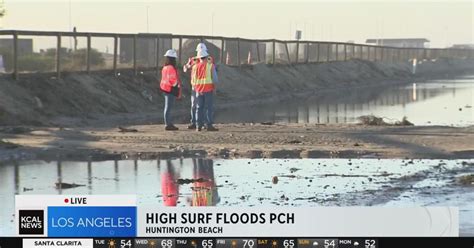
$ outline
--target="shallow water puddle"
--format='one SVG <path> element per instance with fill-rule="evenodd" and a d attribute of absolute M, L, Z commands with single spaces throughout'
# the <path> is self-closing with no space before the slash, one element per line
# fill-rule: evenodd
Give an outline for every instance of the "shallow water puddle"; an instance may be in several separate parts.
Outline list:
<path fill-rule="evenodd" d="M 461 233 L 471 232 L 474 228 L 474 214 L 472 186 L 462 186 L 457 183 L 457 178 L 461 175 L 474 173 L 474 160 L 412 160 L 390 159 L 237 159 L 233 160 L 185 159 L 170 160 L 81 162 L 60 162 L 26 161 L 0 166 L 0 201 L 4 204 L 0 214 L 0 235 L 13 235 L 14 194 L 137 194 L 139 204 L 153 204 L 171 206 L 199 206 L 206 205 L 229 206 L 255 206 L 264 205 L 287 206 L 347 206 L 394 205 L 403 206 L 422 205 L 459 206 L 461 210 Z"/>
<path fill-rule="evenodd" d="M 316 92 L 314 96 L 306 99 L 295 98 L 288 102 L 282 103 L 240 108 L 236 107 L 228 111 L 216 111 L 216 118 L 217 122 L 230 123 L 259 122 L 282 123 L 358 123 L 357 117 L 365 115 L 373 115 L 385 118 L 386 122 L 392 123 L 406 116 L 408 120 L 416 125 L 442 125 L 465 126 L 474 125 L 474 76 L 467 76 L 449 80 L 434 80 L 423 82 L 406 82 L 402 85 L 386 86 L 375 86 Z"/>

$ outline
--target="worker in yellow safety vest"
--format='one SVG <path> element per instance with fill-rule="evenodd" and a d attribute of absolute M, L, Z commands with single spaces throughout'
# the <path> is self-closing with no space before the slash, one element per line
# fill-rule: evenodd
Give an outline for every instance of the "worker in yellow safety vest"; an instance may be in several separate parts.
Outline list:
<path fill-rule="evenodd" d="M 190 113 L 191 113 L 190 125 L 188 125 L 188 129 L 196 129 L 196 107 L 197 103 L 196 98 L 196 93 L 194 90 L 193 86 L 191 84 L 191 109 Z M 199 58 L 195 57 L 190 57 L 187 63 L 183 66 L 183 70 L 185 73 L 192 68 L 193 65 L 199 61 Z M 208 51 L 207 47 L 204 43 L 200 42 L 196 47 L 196 52 L 198 52 L 203 50 Z M 212 63 L 214 63 L 214 60 L 212 56 L 208 56 L 207 59 Z M 207 121 L 205 124 L 207 125 Z"/>
<path fill-rule="evenodd" d="M 216 83 L 218 82 L 217 74 L 215 66 L 212 61 L 208 59 L 209 55 L 206 50 L 202 50 L 197 52 L 197 56 L 198 60 L 193 64 L 191 72 L 191 84 L 196 94 L 196 130 L 201 131 L 205 123 L 207 124 L 206 131 L 218 131 L 218 129 L 213 126 L 213 100 L 216 87 Z"/>

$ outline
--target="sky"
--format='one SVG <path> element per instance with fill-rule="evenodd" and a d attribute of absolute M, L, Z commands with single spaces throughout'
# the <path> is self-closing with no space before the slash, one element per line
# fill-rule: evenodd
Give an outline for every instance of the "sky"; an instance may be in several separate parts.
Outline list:
<path fill-rule="evenodd" d="M 430 47 L 445 47 L 454 44 L 474 43 L 474 21 L 473 17 L 474 7 L 473 1 L 395 1 L 391 0 L 353 1 L 347 0 L 319 1 L 267 1 L 263 0 L 249 1 L 222 0 L 216 2 L 200 0 L 189 1 L 177 0 L 173 1 L 153 0 L 129 1 L 121 0 L 3 0 L 6 10 L 6 15 L 1 21 L 1 29 L 64 31 L 77 27 L 78 31 L 91 32 L 139 33 L 139 32 L 226 36 L 230 37 L 259 38 L 294 39 L 295 29 L 303 31 L 303 40 L 316 40 L 364 43 L 367 38 L 426 38 L 430 40 Z"/>

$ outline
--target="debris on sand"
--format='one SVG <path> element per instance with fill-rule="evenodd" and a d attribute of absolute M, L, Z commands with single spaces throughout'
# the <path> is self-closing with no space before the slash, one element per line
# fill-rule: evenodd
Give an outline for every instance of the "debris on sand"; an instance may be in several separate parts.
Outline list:
<path fill-rule="evenodd" d="M 465 186 L 474 186 L 474 174 L 468 174 L 470 175 L 465 175 L 458 178 L 458 183 Z"/>
<path fill-rule="evenodd" d="M 363 115 L 365 116 L 360 116 L 357 118 L 360 122 L 361 124 L 366 125 L 375 125 L 377 126 L 390 125 L 384 121 L 383 118 L 372 115 Z"/>
<path fill-rule="evenodd" d="M 414 124 L 407 120 L 407 117 L 403 117 L 402 120 L 403 121 L 396 121 L 395 124 L 397 126 L 414 126 Z"/>
<path fill-rule="evenodd" d="M 82 187 L 86 185 L 71 183 L 73 184 L 67 183 L 62 183 L 59 182 L 55 183 L 57 189 L 67 189 L 71 188 Z"/>
<path fill-rule="evenodd" d="M 272 182 L 273 184 L 277 184 L 279 180 L 277 176 L 273 176 L 272 178 Z"/>
<path fill-rule="evenodd" d="M 280 177 L 293 178 L 297 178 L 297 176 L 295 175 L 280 175 Z"/>
<path fill-rule="evenodd" d="M 292 167 L 292 168 L 289 169 L 291 173 L 293 173 L 299 170 L 300 170 L 302 169 Z"/>
<path fill-rule="evenodd" d="M 300 144 L 303 142 L 299 140 L 289 140 L 291 141 L 287 141 L 286 143 L 291 144 Z"/>
<path fill-rule="evenodd" d="M 275 123 L 271 122 L 262 122 L 259 124 L 264 125 L 272 125 Z"/>
<path fill-rule="evenodd" d="M 181 185 L 185 184 L 196 183 L 196 182 L 199 183 L 208 182 L 210 181 L 203 178 L 198 178 L 196 179 L 177 179 L 177 183 Z"/>
<path fill-rule="evenodd" d="M 413 126 L 414 124 L 409 121 L 408 121 L 407 117 L 403 117 L 401 121 L 398 121 L 398 120 L 393 123 L 386 122 L 384 119 L 388 119 L 390 118 L 383 117 L 379 117 L 372 115 L 366 115 L 362 116 L 359 116 L 357 119 L 359 120 L 360 124 L 374 126 L 389 126 L 393 125 L 398 126 Z"/>
<path fill-rule="evenodd" d="M 119 125 L 118 130 L 119 128 L 119 132 L 138 132 L 138 130 L 136 129 L 130 128 L 120 127 Z"/>

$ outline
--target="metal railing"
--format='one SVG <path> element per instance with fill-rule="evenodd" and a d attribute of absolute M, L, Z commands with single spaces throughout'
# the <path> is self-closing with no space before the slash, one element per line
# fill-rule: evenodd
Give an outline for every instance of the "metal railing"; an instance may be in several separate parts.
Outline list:
<path fill-rule="evenodd" d="M 305 41 L 266 39 L 251 39 L 210 36 L 182 35 L 141 33 L 137 34 L 123 33 L 56 32 L 9 30 L 0 30 L 0 37 L 0 53 L 3 57 L 5 73 L 12 74 L 14 78 L 18 80 L 19 74 L 37 72 L 54 72 L 59 79 L 62 72 L 88 72 L 99 70 L 110 70 L 116 75 L 123 69 L 132 70 L 135 75 L 141 72 L 152 70 L 159 73 L 163 55 L 167 49 L 175 48 L 178 52 L 178 63 L 183 64 L 190 57 L 195 55 L 195 47 L 198 42 L 205 42 L 216 63 L 232 66 L 238 66 L 261 63 L 273 65 L 283 64 L 284 65 L 341 61 L 356 59 L 374 61 L 397 62 L 405 62 L 415 59 L 419 61 L 445 58 L 474 59 L 474 49 L 436 48 L 405 48 L 336 42 Z M 35 39 L 41 39 L 49 39 L 46 46 L 52 45 L 47 49 L 42 49 L 39 53 L 32 50 Z M 79 39 L 85 39 L 85 44 L 83 48 L 77 49 Z M 106 44 L 106 52 L 100 52 L 96 45 Z M 64 39 L 69 39 L 70 48 L 64 47 Z M 113 47 L 113 53 L 108 52 L 109 45 Z M 22 47 L 22 43 L 31 44 Z M 71 39 L 75 45 L 73 49 Z"/>

